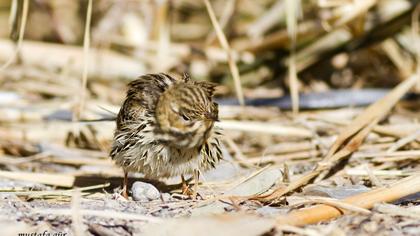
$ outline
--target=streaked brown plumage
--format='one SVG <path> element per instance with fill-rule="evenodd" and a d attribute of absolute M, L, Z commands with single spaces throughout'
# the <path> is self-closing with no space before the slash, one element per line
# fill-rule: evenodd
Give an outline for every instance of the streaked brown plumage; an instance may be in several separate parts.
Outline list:
<path fill-rule="evenodd" d="M 145 177 L 155 179 L 163 177 L 170 177 L 179 175 L 183 178 L 183 174 L 193 174 L 198 179 L 197 173 L 214 167 L 222 156 L 218 137 L 220 133 L 214 130 L 213 126 L 218 117 L 218 105 L 213 101 L 214 83 L 193 81 L 186 75 L 181 79 L 176 79 L 166 74 L 161 73 L 144 75 L 128 84 L 127 96 L 119 112 L 116 122 L 117 126 L 110 155 L 115 162 L 124 169 L 125 173 L 132 171 L 144 173 Z M 127 183 L 125 177 L 124 186 L 124 195 L 127 196 Z"/>

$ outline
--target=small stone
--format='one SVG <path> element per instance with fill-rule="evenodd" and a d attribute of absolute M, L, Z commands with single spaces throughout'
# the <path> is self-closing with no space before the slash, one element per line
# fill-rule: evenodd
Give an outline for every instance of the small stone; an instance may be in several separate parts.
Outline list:
<path fill-rule="evenodd" d="M 256 208 L 256 213 L 260 214 L 264 216 L 272 216 L 280 214 L 286 214 L 289 210 L 290 209 L 285 209 L 279 208 L 268 206 L 264 206 L 257 209 Z"/>
<path fill-rule="evenodd" d="M 168 193 L 163 193 L 162 196 L 163 201 L 166 202 L 172 199 L 172 196 Z"/>
<path fill-rule="evenodd" d="M 143 182 L 137 181 L 132 185 L 132 196 L 135 201 L 139 201 L 154 200 L 159 198 L 160 196 L 160 194 L 158 190 L 151 184 Z"/>

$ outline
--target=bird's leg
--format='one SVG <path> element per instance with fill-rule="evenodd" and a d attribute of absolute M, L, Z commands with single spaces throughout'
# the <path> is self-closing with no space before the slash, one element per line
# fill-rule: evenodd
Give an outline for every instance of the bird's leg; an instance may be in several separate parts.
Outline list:
<path fill-rule="evenodd" d="M 124 178 L 123 183 L 122 196 L 126 199 L 128 199 L 128 173 L 125 169 L 124 171 Z"/>
<path fill-rule="evenodd" d="M 191 192 L 189 188 L 189 186 L 186 180 L 185 179 L 184 175 L 181 174 L 182 188 L 182 194 L 185 195 L 190 195 L 189 193 Z"/>
<path fill-rule="evenodd" d="M 196 199 L 197 195 L 199 195 L 197 189 L 198 191 L 199 176 L 199 172 L 198 170 L 194 170 L 193 174 L 194 184 L 192 188 L 189 187 L 189 185 L 185 179 L 183 175 L 181 175 L 182 185 L 182 194 L 185 195 L 189 196 L 193 199 Z"/>
<path fill-rule="evenodd" d="M 199 177 L 199 173 L 200 174 L 198 170 L 194 170 L 193 174 L 194 184 L 192 194 L 192 198 L 195 199 L 196 199 L 198 192 Z"/>

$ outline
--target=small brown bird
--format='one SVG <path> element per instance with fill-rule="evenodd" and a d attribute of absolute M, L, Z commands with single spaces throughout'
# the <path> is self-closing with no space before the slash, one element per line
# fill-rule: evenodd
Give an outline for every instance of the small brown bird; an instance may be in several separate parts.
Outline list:
<path fill-rule="evenodd" d="M 161 73 L 144 75 L 128 84 L 127 96 L 118 114 L 112 149 L 110 155 L 117 165 L 121 166 L 124 171 L 123 196 L 127 198 L 127 175 L 129 171 L 142 172 L 146 178 L 155 179 L 163 177 L 181 176 L 184 194 L 191 194 L 195 196 L 200 172 L 213 168 L 222 157 L 219 138 L 221 134 L 213 128 L 214 124 L 218 119 L 218 104 L 213 101 L 213 94 L 216 85 L 208 82 L 192 81 L 186 73 L 182 79 L 176 79 L 166 74 Z M 195 182 L 193 191 L 190 191 L 184 177 L 185 174 L 192 174 Z"/>

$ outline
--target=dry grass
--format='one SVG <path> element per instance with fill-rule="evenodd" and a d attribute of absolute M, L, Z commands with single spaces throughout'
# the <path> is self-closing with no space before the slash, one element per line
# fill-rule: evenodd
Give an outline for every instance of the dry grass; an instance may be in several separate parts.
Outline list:
<path fill-rule="evenodd" d="M 18 1 L 14 0 L 11 8 L 9 21 L 9 25 L 11 28 L 12 35 L 14 31 L 18 31 L 18 37 L 15 48 L 15 52 L 13 54 L 0 68 L 0 72 L 4 70 L 12 64 L 18 58 L 23 40 L 26 27 L 29 5 L 29 0 L 23 0 L 22 7 L 22 14 L 20 18 L 21 23 L 20 21 L 19 29 L 15 29 L 11 27 L 19 25 L 15 22 L 17 22 L 19 17 L 17 13 L 18 9 Z"/>
<path fill-rule="evenodd" d="M 225 50 L 228 60 L 229 67 L 235 84 L 235 88 L 239 102 L 242 106 L 245 105 L 244 98 L 244 96 L 242 90 L 241 82 L 238 68 L 235 61 L 233 57 L 233 52 L 229 45 L 229 44 L 224 33 L 217 20 L 214 12 L 209 1 L 210 0 L 204 0 L 205 5 L 214 28 L 219 41 L 223 49 Z"/>
<path fill-rule="evenodd" d="M 83 109 L 84 111 L 87 90 L 88 70 L 90 63 L 89 59 L 90 39 L 92 10 L 92 0 L 89 0 L 86 12 L 85 29 L 84 33 L 83 46 L 83 65 L 82 80 L 78 107 L 75 113 L 76 115 L 76 120 L 81 120 Z"/>

